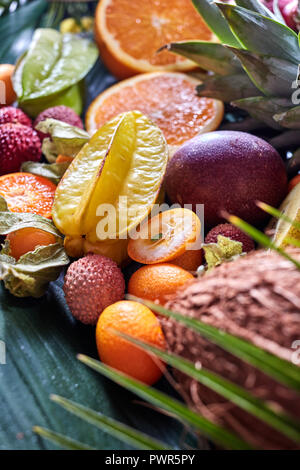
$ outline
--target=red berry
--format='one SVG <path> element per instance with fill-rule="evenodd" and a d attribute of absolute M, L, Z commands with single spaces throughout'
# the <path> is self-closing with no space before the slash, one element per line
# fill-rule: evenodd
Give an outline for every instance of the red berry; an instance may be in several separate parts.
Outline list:
<path fill-rule="evenodd" d="M 26 161 L 39 161 L 42 155 L 41 148 L 41 144 L 37 134 L 32 128 L 21 124 L 6 123 L 0 126 L 0 175 L 19 171 L 22 163 Z"/>
<path fill-rule="evenodd" d="M 10 106 L 6 106 L 2 108 L 0 108 L 0 125 L 7 123 L 20 124 L 30 127 L 32 127 L 32 124 L 31 120 L 21 109 Z"/>

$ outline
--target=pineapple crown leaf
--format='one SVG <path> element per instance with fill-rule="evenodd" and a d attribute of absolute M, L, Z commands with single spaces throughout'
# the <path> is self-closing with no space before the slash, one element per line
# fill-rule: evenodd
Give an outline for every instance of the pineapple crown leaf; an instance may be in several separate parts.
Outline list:
<path fill-rule="evenodd" d="M 159 49 L 159 51 L 166 49 L 169 51 L 185 57 L 200 65 L 202 69 L 214 72 L 220 75 L 226 75 L 243 70 L 238 59 L 230 50 L 225 48 L 222 44 L 203 41 L 181 41 L 183 42 L 171 43 L 166 45 Z"/>
<path fill-rule="evenodd" d="M 192 41 L 168 44 L 167 48 L 172 52 L 189 58 L 208 71 L 213 72 L 206 76 L 197 88 L 198 94 L 228 102 L 248 112 L 252 118 L 272 128 L 279 130 L 286 128 L 299 129 L 298 109 L 293 107 L 292 99 L 293 89 L 299 74 L 297 69 L 300 59 L 299 35 L 285 25 L 281 18 L 271 12 L 258 0 L 237 0 L 235 5 L 220 3 L 214 3 L 210 0 L 194 0 L 194 4 L 208 25 L 219 38 L 223 44 L 210 44 L 203 41 Z M 224 28 L 225 34 L 220 33 L 220 29 Z M 287 99 L 284 104 L 279 103 L 283 99 Z"/>
<path fill-rule="evenodd" d="M 288 27 L 277 21 L 242 7 L 221 3 L 216 4 L 223 14 L 227 21 L 233 33 L 237 38 L 242 47 L 253 52 L 274 56 L 292 62 L 298 66 L 300 59 L 300 52 L 297 34 Z"/>
<path fill-rule="evenodd" d="M 287 60 L 264 54 L 256 53 L 246 50 L 234 48 L 229 46 L 224 46 L 227 48 L 238 57 L 249 77 L 255 85 L 264 95 L 272 97 L 276 96 L 288 98 L 291 94 L 291 85 L 296 78 L 298 69 L 296 65 Z"/>
<path fill-rule="evenodd" d="M 229 26 L 221 12 L 213 1 L 214 0 L 192 0 L 193 4 L 204 20 L 208 26 L 216 35 L 220 40 L 222 42 L 238 47 L 239 43 L 234 35 L 231 30 Z"/>
<path fill-rule="evenodd" d="M 236 0 L 235 3 L 240 7 L 247 9 L 264 16 L 278 21 L 280 19 L 275 14 L 271 12 L 271 10 L 264 5 L 261 1 L 257 0 Z M 285 24 L 284 21 L 280 21 L 284 24 Z"/>
<path fill-rule="evenodd" d="M 290 109 L 284 112 L 276 114 L 273 117 L 276 122 L 283 126 L 287 128 L 294 129 L 300 129 L 300 106 L 298 106 Z"/>

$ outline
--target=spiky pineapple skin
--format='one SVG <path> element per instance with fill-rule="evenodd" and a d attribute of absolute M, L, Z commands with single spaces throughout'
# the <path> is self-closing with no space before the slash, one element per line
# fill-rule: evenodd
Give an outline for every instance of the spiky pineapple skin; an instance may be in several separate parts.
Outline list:
<path fill-rule="evenodd" d="M 277 356 L 291 361 L 293 352 L 292 343 L 300 339 L 300 271 L 287 260 L 272 252 L 257 251 L 230 263 L 225 263 L 178 293 L 175 298 L 168 303 L 167 307 L 179 313 L 200 319 L 204 322 L 248 341 Z M 180 355 L 204 367 L 243 387 L 256 396 L 274 403 L 295 418 L 300 419 L 299 395 L 214 344 L 170 319 L 163 319 L 162 323 L 169 350 Z M 234 431 L 257 448 L 272 449 L 294 449 L 298 446 L 270 427 L 221 397 L 217 394 L 181 373 L 175 373 L 184 396 L 193 408 Z M 292 255 L 300 261 L 300 250 L 293 249 Z"/>

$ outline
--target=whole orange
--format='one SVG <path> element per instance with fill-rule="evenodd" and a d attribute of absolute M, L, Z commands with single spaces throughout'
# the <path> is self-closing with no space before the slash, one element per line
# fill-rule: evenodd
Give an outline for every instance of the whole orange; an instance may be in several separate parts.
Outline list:
<path fill-rule="evenodd" d="M 23 255 L 28 252 L 33 251 L 38 246 L 45 246 L 56 243 L 56 237 L 52 234 L 43 230 L 31 227 L 27 227 L 10 233 L 6 237 L 10 244 L 10 255 L 17 260 Z"/>
<path fill-rule="evenodd" d="M 128 292 L 134 296 L 152 301 L 157 301 L 162 305 L 167 301 L 169 297 L 176 293 L 177 290 L 189 281 L 193 280 L 193 275 L 180 267 L 169 263 L 162 263 L 160 264 L 143 266 L 132 275 L 129 281 Z"/>
<path fill-rule="evenodd" d="M 99 318 L 96 329 L 96 340 L 99 356 L 102 362 L 146 384 L 151 385 L 157 381 L 162 376 L 164 365 L 158 358 L 155 358 L 145 351 L 119 336 L 114 330 L 118 330 L 129 335 L 163 349 L 165 348 L 165 339 L 159 321 L 149 308 L 137 302 L 127 301 L 120 301 L 111 305 L 104 310 Z"/>

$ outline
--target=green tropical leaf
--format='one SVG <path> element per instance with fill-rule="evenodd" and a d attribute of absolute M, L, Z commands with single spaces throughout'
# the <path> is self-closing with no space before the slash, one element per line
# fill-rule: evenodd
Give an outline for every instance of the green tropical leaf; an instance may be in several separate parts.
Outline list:
<path fill-rule="evenodd" d="M 94 448 L 78 441 L 63 435 L 41 427 L 35 426 L 33 429 L 34 432 L 40 436 L 67 450 L 97 450 Z"/>
<path fill-rule="evenodd" d="M 240 99 L 250 97 L 259 93 L 259 92 L 253 83 L 245 73 L 239 73 L 237 74 L 224 76 L 220 75 L 215 75 L 209 76 L 199 85 L 197 85 L 196 89 L 199 96 L 209 97 L 222 100 L 228 103 Z"/>
<path fill-rule="evenodd" d="M 171 43 L 160 49 L 162 50 L 167 49 L 167 50 L 188 58 L 198 64 L 202 69 L 215 72 L 216 74 L 223 75 L 233 74 L 242 69 L 240 63 L 232 52 L 224 47 L 222 44 L 203 41 L 187 41 L 183 42 Z"/>
<path fill-rule="evenodd" d="M 67 435 L 96 449 L 122 450 L 130 448 L 118 439 L 68 413 L 49 400 L 49 394 L 65 395 L 70 399 L 82 403 L 130 426 L 136 427 L 166 442 L 169 447 L 178 448 L 183 426 L 166 416 L 134 403 L 132 395 L 112 384 L 77 361 L 75 357 L 80 352 L 91 355 L 96 354 L 94 329 L 86 327 L 73 319 L 65 304 L 61 280 L 51 284 L 45 296 L 39 299 L 19 299 L 13 296 L 0 284 L 0 340 L 5 342 L 6 352 L 6 364 L 0 363 L 0 399 L 1 403 L 0 436 L 0 450 L 40 450 L 57 448 L 51 443 L 41 439 L 32 430 L 32 426 L 36 425 Z"/>
<path fill-rule="evenodd" d="M 145 450 L 170 450 L 171 448 L 162 442 L 157 440 L 118 421 L 108 417 L 100 413 L 65 398 L 53 394 L 50 399 L 71 413 L 77 416 L 83 420 L 97 427 L 111 435 L 132 446 Z"/>
<path fill-rule="evenodd" d="M 258 89 L 267 96 L 272 96 L 290 98 L 291 94 L 291 85 L 297 77 L 298 67 L 289 61 L 266 55 L 255 53 L 249 51 L 230 47 L 229 49 L 238 57 L 250 78 Z"/>
<path fill-rule="evenodd" d="M 119 384 L 156 406 L 171 413 L 173 416 L 194 428 L 200 431 L 210 438 L 215 442 L 223 447 L 231 449 L 248 449 L 251 447 L 238 437 L 218 425 L 213 423 L 191 410 L 187 406 L 154 388 L 149 387 L 134 379 L 103 364 L 98 361 L 83 355 L 79 355 L 78 358 L 83 363 Z"/>
<path fill-rule="evenodd" d="M 254 53 L 258 53 L 277 57 L 281 59 L 286 60 L 298 66 L 300 59 L 300 50 L 296 33 L 286 26 L 276 21 L 244 8 L 221 3 L 216 3 L 227 20 L 232 30 L 244 48 Z"/>
<path fill-rule="evenodd" d="M 35 31 L 32 41 L 28 50 L 18 62 L 13 80 L 18 99 L 20 103 L 41 99 L 58 94 L 76 84 L 82 80 L 94 64 L 98 56 L 98 52 L 96 47 L 90 40 L 79 38 L 71 34 L 61 34 L 54 29 L 46 28 L 40 28 Z M 41 54 L 43 57 L 43 64 L 40 60 Z"/>
<path fill-rule="evenodd" d="M 202 368 L 197 369 L 194 363 L 174 354 L 167 352 L 141 340 L 114 329 L 114 333 L 138 346 L 142 349 L 152 353 L 173 367 L 189 376 L 208 388 L 214 391 L 247 412 L 253 415 L 296 442 L 300 444 L 300 422 L 295 421 L 290 417 L 283 413 L 275 411 L 271 406 L 251 394 L 241 387 L 206 369 Z"/>
<path fill-rule="evenodd" d="M 0 19 L 0 63 L 14 63 L 21 54 L 26 51 L 28 47 L 28 43 L 31 39 L 34 29 L 38 26 L 43 14 L 47 10 L 48 2 L 45 0 L 35 0 L 17 9 L 15 12 L 2 16 Z"/>
<path fill-rule="evenodd" d="M 208 26 L 216 35 L 222 43 L 236 47 L 239 47 L 240 44 L 232 33 L 226 21 L 220 11 L 216 5 L 213 0 L 192 0 L 193 4 L 200 14 Z"/>
<path fill-rule="evenodd" d="M 174 318 L 175 320 L 198 333 L 210 341 L 226 350 L 240 359 L 257 368 L 263 372 L 281 383 L 300 392 L 300 379 L 299 368 L 293 364 L 270 353 L 240 338 L 220 330 L 201 321 L 172 311 L 154 303 L 131 295 L 126 295 L 128 299 L 137 301 L 144 304 L 152 310 L 164 316 Z"/>

